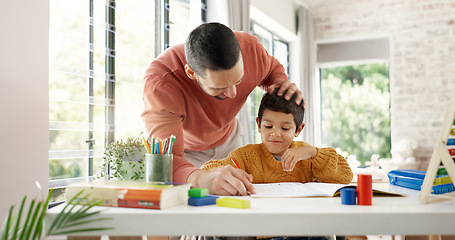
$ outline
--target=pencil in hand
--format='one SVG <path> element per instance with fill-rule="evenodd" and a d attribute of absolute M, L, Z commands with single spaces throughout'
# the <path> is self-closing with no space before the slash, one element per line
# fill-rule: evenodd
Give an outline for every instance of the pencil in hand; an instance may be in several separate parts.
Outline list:
<path fill-rule="evenodd" d="M 236 161 L 232 158 L 231 159 L 231 160 L 235 166 L 239 169 L 240 169 L 240 168 Z"/>

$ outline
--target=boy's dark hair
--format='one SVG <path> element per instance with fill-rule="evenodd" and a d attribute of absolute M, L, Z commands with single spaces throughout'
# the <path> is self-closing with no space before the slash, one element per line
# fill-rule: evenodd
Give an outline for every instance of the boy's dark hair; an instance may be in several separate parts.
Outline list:
<path fill-rule="evenodd" d="M 261 101 L 258 113 L 259 124 L 261 124 L 263 113 L 266 109 L 277 112 L 280 112 L 293 115 L 293 118 L 296 125 L 296 133 L 303 121 L 304 116 L 303 101 L 298 105 L 295 102 L 296 94 L 294 94 L 288 102 L 284 97 L 285 93 L 281 96 L 276 95 L 279 89 L 280 88 L 276 88 L 272 94 L 266 93 L 263 97 Z"/>
<path fill-rule="evenodd" d="M 207 69 L 214 70 L 227 70 L 232 68 L 238 61 L 241 51 L 239 43 L 235 35 L 231 29 L 224 25 L 219 23 L 207 23 L 199 26 L 190 33 L 185 44 L 185 54 L 188 64 L 194 72 L 203 76 L 203 75 Z"/>

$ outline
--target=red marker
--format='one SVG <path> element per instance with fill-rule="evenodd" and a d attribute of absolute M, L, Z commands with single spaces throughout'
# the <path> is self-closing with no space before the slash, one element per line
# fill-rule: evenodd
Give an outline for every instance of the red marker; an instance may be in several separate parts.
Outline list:
<path fill-rule="evenodd" d="M 231 160 L 234 164 L 236 167 L 240 169 L 240 167 L 239 166 L 233 158 L 231 158 Z"/>

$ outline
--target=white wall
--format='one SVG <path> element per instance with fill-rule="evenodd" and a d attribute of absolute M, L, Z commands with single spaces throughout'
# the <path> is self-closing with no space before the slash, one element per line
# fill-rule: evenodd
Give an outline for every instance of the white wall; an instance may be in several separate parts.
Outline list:
<path fill-rule="evenodd" d="M 2 224 L 12 202 L 20 204 L 23 196 L 27 194 L 31 198 L 35 197 L 38 192 L 34 181 L 38 181 L 44 189 L 48 189 L 48 118 L 49 111 L 48 98 L 48 40 L 49 0 L 1 0 L 0 15 L 0 27 L 1 31 L 0 44 L 0 164 L 0 220 Z"/>

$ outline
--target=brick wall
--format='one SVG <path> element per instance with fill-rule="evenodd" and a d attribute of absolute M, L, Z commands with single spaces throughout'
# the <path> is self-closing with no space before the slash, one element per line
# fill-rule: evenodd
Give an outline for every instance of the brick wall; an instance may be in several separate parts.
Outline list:
<path fill-rule="evenodd" d="M 446 109 L 449 98 L 455 87 L 455 0 L 329 0 L 311 9 L 314 19 L 315 40 L 330 40 L 390 35 L 390 78 L 392 147 L 402 139 L 416 139 L 418 146 L 415 155 L 420 164 L 418 168 L 425 170 L 432 153 L 432 149 L 437 137 Z"/>

